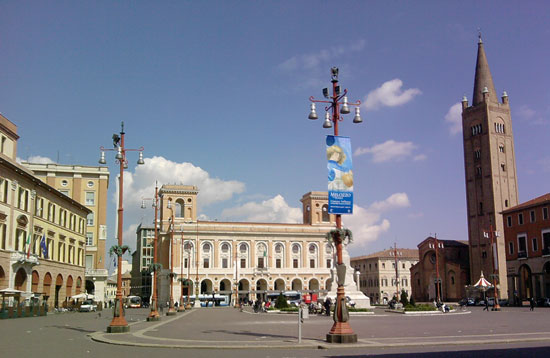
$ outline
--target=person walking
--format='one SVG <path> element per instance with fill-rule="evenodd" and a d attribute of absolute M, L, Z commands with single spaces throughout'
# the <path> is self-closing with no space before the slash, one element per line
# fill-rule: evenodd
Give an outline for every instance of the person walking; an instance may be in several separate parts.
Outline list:
<path fill-rule="evenodd" d="M 531 296 L 530 301 L 530 311 L 534 311 L 535 305 L 534 297 L 533 299 Z"/>
<path fill-rule="evenodd" d="M 487 297 L 485 300 L 485 306 L 483 310 L 489 311 L 489 303 Z"/>
<path fill-rule="evenodd" d="M 330 313 L 331 301 L 330 297 L 327 297 L 324 303 L 325 308 L 325 312 L 326 316 L 330 316 Z"/>

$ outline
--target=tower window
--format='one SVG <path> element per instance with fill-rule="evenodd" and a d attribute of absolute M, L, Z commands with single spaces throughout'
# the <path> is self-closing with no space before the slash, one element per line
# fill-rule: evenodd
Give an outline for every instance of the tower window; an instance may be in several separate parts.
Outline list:
<path fill-rule="evenodd" d="M 481 124 L 476 124 L 471 127 L 472 132 L 472 136 L 476 136 L 477 135 L 482 134 L 482 128 Z"/>
<path fill-rule="evenodd" d="M 479 202 L 479 211 L 478 215 L 483 215 L 483 202 Z"/>
<path fill-rule="evenodd" d="M 506 171 L 506 167 L 505 164 L 501 164 L 501 168 L 504 173 Z"/>
<path fill-rule="evenodd" d="M 505 151 L 504 145 L 499 145 L 499 152 L 504 153 Z"/>
<path fill-rule="evenodd" d="M 477 168 L 476 166 L 476 177 L 481 177 L 482 175 L 482 169 L 479 165 Z"/>
<path fill-rule="evenodd" d="M 478 150 L 475 150 L 474 153 L 474 160 L 476 161 L 480 160 L 481 156 L 481 152 L 478 148 Z"/>
<path fill-rule="evenodd" d="M 508 207 L 508 201 L 506 198 L 505 203 L 505 207 Z"/>
<path fill-rule="evenodd" d="M 496 123 L 494 124 L 495 128 L 495 132 L 498 133 L 505 133 L 505 128 L 504 124 L 500 123 Z"/>

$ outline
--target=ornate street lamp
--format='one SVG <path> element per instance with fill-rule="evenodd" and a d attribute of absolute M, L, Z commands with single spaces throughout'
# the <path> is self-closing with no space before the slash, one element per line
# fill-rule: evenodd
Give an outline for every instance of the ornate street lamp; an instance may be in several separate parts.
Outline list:
<path fill-rule="evenodd" d="M 335 310 L 333 318 L 334 324 L 327 336 L 327 342 L 334 343 L 353 343 L 357 342 L 357 336 L 353 331 L 348 322 L 349 316 L 345 303 L 345 291 L 344 289 L 346 268 L 343 262 L 342 247 L 343 242 L 346 238 L 350 238 L 350 231 L 342 228 L 342 223 L 341 214 L 336 214 L 336 225 L 337 229 L 334 233 L 330 233 L 336 247 L 337 262 L 338 284 Z M 338 123 L 343 120 L 342 114 L 346 114 L 350 113 L 349 106 L 356 106 L 353 123 L 361 123 L 360 111 L 359 107 L 361 103 L 360 101 L 349 103 L 347 97 L 347 88 L 342 92 L 338 82 L 338 68 L 332 66 L 331 70 L 332 94 L 330 96 L 328 88 L 323 88 L 323 95 L 328 100 L 317 100 L 312 96 L 309 98 L 311 102 L 309 119 L 314 120 L 318 119 L 316 111 L 315 103 L 326 103 L 325 112 L 325 120 L 323 124 L 323 128 L 330 128 L 334 127 L 334 136 L 339 136 Z"/>
<path fill-rule="evenodd" d="M 112 136 L 114 149 L 107 149 L 102 146 L 100 147 L 101 155 L 99 162 L 101 164 L 106 164 L 105 155 L 105 151 L 116 151 L 117 153 L 115 157 L 120 167 L 119 184 L 118 222 L 118 245 L 112 246 L 111 251 L 116 253 L 118 257 L 117 266 L 117 288 L 114 308 L 113 311 L 113 319 L 107 329 L 107 333 L 120 333 L 129 331 L 129 327 L 124 315 L 124 311 L 122 289 L 122 274 L 121 270 L 122 262 L 122 256 L 127 247 L 123 246 L 123 174 L 124 170 L 127 166 L 126 152 L 131 151 L 139 151 L 138 165 L 144 164 L 143 155 L 144 148 L 134 149 L 129 149 L 125 148 L 124 141 L 125 136 L 124 127 L 124 122 L 122 122 L 120 136 L 117 133 Z"/>
<path fill-rule="evenodd" d="M 154 289 L 152 294 L 151 311 L 148 317 L 147 316 L 147 321 L 157 321 L 160 319 L 160 315 L 158 311 L 158 276 L 157 272 L 163 267 L 158 263 L 157 249 L 158 245 L 158 205 L 159 207 L 158 188 L 157 183 L 155 183 L 155 194 L 154 198 L 143 198 L 141 208 L 146 209 L 145 200 L 153 200 L 153 205 L 155 214 L 154 223 L 154 243 L 153 241 L 154 251 L 153 263 L 150 267 L 149 270 L 153 272 Z"/>
<path fill-rule="evenodd" d="M 490 237 L 491 243 L 492 270 L 493 272 L 492 276 L 494 281 L 493 280 L 493 284 L 494 302 L 493 311 L 500 311 L 501 309 L 499 304 L 498 293 L 498 251 L 498 244 L 495 242 L 500 235 L 499 231 L 494 231 L 491 223 L 489 231 L 484 231 L 483 234 L 486 239 Z"/>
<path fill-rule="evenodd" d="M 184 227 L 183 223 L 180 227 L 181 229 L 181 233 L 180 264 L 180 277 L 179 279 L 181 291 L 180 299 L 178 308 L 178 312 L 185 311 L 184 292 L 183 293 L 184 283 L 186 283 L 186 279 L 183 278 L 183 262 L 184 240 Z"/>
<path fill-rule="evenodd" d="M 174 230 L 174 214 L 172 204 L 169 198 L 167 205 L 167 209 L 171 210 L 170 225 L 171 230 L 170 233 L 170 271 L 169 275 L 170 281 L 170 289 L 169 308 L 167 312 L 167 316 L 176 315 L 177 312 L 174 307 L 173 292 L 173 287 L 174 279 L 175 275 L 173 265 L 174 257 L 173 252 Z"/>

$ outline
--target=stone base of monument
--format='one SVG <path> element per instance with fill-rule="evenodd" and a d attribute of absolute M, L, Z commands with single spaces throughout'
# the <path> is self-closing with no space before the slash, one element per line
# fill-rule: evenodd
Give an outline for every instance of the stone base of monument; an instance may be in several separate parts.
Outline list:
<path fill-rule="evenodd" d="M 355 334 L 330 334 L 330 333 L 326 335 L 326 341 L 329 343 L 343 343 L 341 344 L 348 343 L 356 343 L 357 341 L 357 335 Z"/>

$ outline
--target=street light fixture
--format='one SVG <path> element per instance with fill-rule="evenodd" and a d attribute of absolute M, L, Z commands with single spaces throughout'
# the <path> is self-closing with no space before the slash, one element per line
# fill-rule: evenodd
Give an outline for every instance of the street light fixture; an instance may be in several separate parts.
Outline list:
<path fill-rule="evenodd" d="M 323 89 L 323 96 L 329 100 L 317 100 L 312 96 L 308 99 L 313 103 L 326 103 L 325 112 L 325 120 L 323 124 L 323 128 L 332 128 L 334 125 L 334 136 L 339 136 L 338 123 L 343 120 L 342 114 L 350 113 L 349 106 L 356 106 L 355 117 L 353 123 L 361 123 L 359 108 L 361 101 L 349 103 L 347 97 L 347 88 L 341 94 L 341 89 L 338 83 L 338 67 L 331 67 L 331 80 L 333 88 L 332 97 L 329 93 L 328 87 Z M 353 343 L 357 342 L 357 336 L 353 331 L 348 322 L 349 318 L 344 312 L 346 310 L 345 303 L 345 297 L 344 280 L 338 279 L 337 297 L 334 318 L 334 324 L 327 336 L 327 341 L 331 343 Z M 333 236 L 337 257 L 337 264 L 341 267 L 345 267 L 343 263 L 342 245 L 345 238 L 338 234 Z M 336 214 L 336 227 L 340 232 L 342 229 L 342 223 L 341 214 Z M 317 119 L 314 105 L 308 118 L 313 120 Z"/>
<path fill-rule="evenodd" d="M 500 311 L 501 308 L 499 304 L 497 282 L 498 284 L 498 246 L 496 240 L 500 235 L 499 231 L 494 231 L 491 223 L 490 228 L 488 232 L 484 230 L 483 234 L 486 239 L 490 237 L 491 243 L 491 247 L 492 255 L 491 253 L 492 261 L 492 268 L 493 274 L 492 276 L 494 280 L 493 284 L 494 302 L 493 311 Z"/>
<path fill-rule="evenodd" d="M 167 209 L 171 210 L 170 225 L 171 230 L 170 233 L 170 271 L 169 275 L 170 279 L 170 290 L 169 307 L 167 312 L 167 316 L 176 315 L 177 312 L 174 307 L 173 292 L 173 284 L 175 275 L 173 265 L 174 257 L 173 252 L 174 230 L 174 215 L 171 198 L 169 199 L 167 205 Z"/>
<path fill-rule="evenodd" d="M 127 165 L 126 152 L 131 151 L 136 151 L 140 152 L 140 158 L 137 165 L 144 164 L 142 154 L 144 148 L 134 149 L 129 149 L 125 148 L 124 139 L 125 135 L 124 128 L 124 122 L 122 122 L 120 136 L 116 134 L 113 135 L 113 141 L 114 149 L 107 149 L 102 146 L 100 147 L 101 155 L 99 162 L 101 164 L 106 164 L 104 151 L 117 151 L 116 158 L 120 167 L 119 184 L 118 220 L 118 245 L 112 246 L 118 257 L 117 268 L 117 288 L 114 308 L 113 311 L 113 319 L 107 329 L 107 333 L 121 333 L 130 331 L 127 321 L 124 316 L 124 311 L 122 289 L 122 274 L 121 270 L 122 264 L 122 255 L 125 250 L 123 246 L 123 174 L 124 170 Z"/>
<path fill-rule="evenodd" d="M 151 311 L 148 317 L 147 316 L 147 321 L 157 321 L 160 319 L 160 315 L 158 311 L 158 276 L 157 272 L 160 268 L 158 261 L 157 251 L 158 243 L 158 208 L 159 204 L 158 193 L 158 186 L 155 182 L 155 198 L 143 198 L 141 208 L 146 209 L 145 200 L 153 200 L 153 206 L 155 210 L 154 225 L 154 240 L 153 244 L 154 246 L 153 253 L 154 251 L 153 263 L 151 266 L 151 270 L 153 271 L 153 275 L 154 289 L 152 294 Z M 140 159 L 143 160 L 142 156 L 140 154 Z"/>

